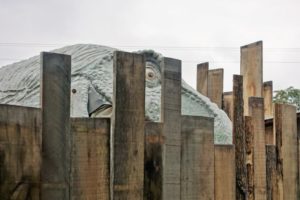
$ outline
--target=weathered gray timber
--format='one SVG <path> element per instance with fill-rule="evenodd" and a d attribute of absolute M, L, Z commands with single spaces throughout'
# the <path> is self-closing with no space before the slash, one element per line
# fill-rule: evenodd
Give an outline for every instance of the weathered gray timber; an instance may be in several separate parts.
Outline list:
<path fill-rule="evenodd" d="M 253 152 L 254 170 L 254 194 L 255 200 L 265 200 L 266 198 L 266 161 L 265 138 L 265 134 L 264 111 L 264 99 L 260 97 L 250 97 L 248 101 L 249 103 L 249 113 L 252 118 L 253 132 L 254 133 L 253 138 L 253 144 L 254 148 Z"/>
<path fill-rule="evenodd" d="M 276 143 L 277 161 L 277 166 L 278 180 L 280 196 L 284 199 L 295 200 L 297 199 L 298 185 L 298 158 L 297 154 L 298 150 L 297 143 L 297 128 L 296 107 L 291 105 L 283 104 L 275 104 L 274 114 L 275 116 L 274 120 L 275 130 Z"/>
<path fill-rule="evenodd" d="M 279 199 L 279 196 L 277 182 L 277 177 L 276 164 L 277 160 L 276 153 L 276 146 L 274 145 L 266 145 L 266 165 L 267 191 L 267 200 L 274 200 Z"/>
<path fill-rule="evenodd" d="M 243 76 L 239 75 L 233 75 L 233 92 L 232 96 L 233 106 L 233 143 L 235 146 L 236 180 L 236 200 L 243 200 L 247 199 L 247 176 L 246 163 L 245 144 L 246 146 L 245 139 L 244 114 L 243 88 Z"/>
<path fill-rule="evenodd" d="M 162 173 L 163 169 L 162 156 L 162 146 L 164 142 L 164 139 L 162 135 L 163 125 L 162 123 L 146 122 L 145 127 L 145 164 L 144 171 L 145 169 L 144 184 L 144 200 L 162 200 Z"/>
<path fill-rule="evenodd" d="M 72 118 L 71 123 L 72 149 L 71 156 L 72 154 L 71 169 L 71 182 L 70 195 L 72 200 L 82 200 L 86 199 L 103 200 L 109 200 L 110 192 L 110 146 L 110 119 L 101 118 Z"/>
<path fill-rule="evenodd" d="M 241 47 L 241 57 L 240 74 L 243 75 L 244 79 L 244 87 L 243 85 L 244 90 L 243 94 L 244 100 L 244 112 L 245 116 L 249 116 L 248 107 L 248 98 L 251 97 L 262 97 L 263 72 L 263 45 L 262 40 L 258 42 L 254 43 L 244 46 Z"/>
<path fill-rule="evenodd" d="M 235 158 L 235 149 L 234 145 L 215 145 L 215 196 L 215 200 L 235 200 L 236 198 L 236 187 Z"/>
<path fill-rule="evenodd" d="M 201 93 L 202 95 L 207 96 L 208 94 L 208 76 L 209 64 L 207 61 L 206 63 L 202 63 L 197 65 L 197 83 L 196 81 L 197 87 L 197 91 Z"/>
<path fill-rule="evenodd" d="M 145 114 L 145 61 L 143 55 L 117 51 L 114 54 L 114 60 L 113 101 L 112 132 L 112 144 L 113 150 L 112 155 L 112 186 L 111 190 L 113 193 L 111 199 L 143 199 L 144 169 L 144 136 Z"/>
<path fill-rule="evenodd" d="M 181 127 L 182 140 L 181 157 L 181 200 L 194 200 L 199 199 L 214 200 L 214 147 L 213 122 L 213 118 L 200 117 L 192 116 L 182 116 Z"/>
<path fill-rule="evenodd" d="M 41 53 L 41 98 L 42 120 L 42 153 L 41 176 L 41 200 L 54 200 L 52 199 L 62 200 L 69 199 L 70 167 L 70 104 L 71 70 L 71 56 L 62 54 L 50 53 L 43 52 L 45 53 Z"/>
<path fill-rule="evenodd" d="M 0 104 L 0 183 L 0 199 L 6 200 L 7 199 L 11 199 L 19 197 L 27 197 L 33 200 L 39 200 L 40 161 L 41 129 L 41 113 L 40 109 Z"/>
<path fill-rule="evenodd" d="M 224 70 L 222 69 L 214 69 L 208 71 L 208 95 L 207 95 L 212 102 L 217 104 L 219 108 L 222 108 L 223 89 Z"/>
<path fill-rule="evenodd" d="M 226 113 L 232 122 L 233 118 L 233 93 L 231 92 L 224 92 L 223 95 L 223 106 L 222 108 Z"/>
<path fill-rule="evenodd" d="M 163 199 L 165 200 L 170 199 L 175 200 L 180 199 L 180 172 L 181 150 L 181 61 L 176 59 L 168 58 L 164 58 L 161 68 L 162 68 L 162 84 L 161 107 L 161 117 L 163 124 L 163 136 L 165 140 L 162 150 L 162 157 L 164 165 L 163 174 Z"/>
<path fill-rule="evenodd" d="M 254 150 L 253 142 L 254 138 L 253 126 L 252 119 L 250 116 L 245 116 L 245 136 L 246 144 L 245 148 L 246 152 L 246 158 L 247 178 L 247 199 L 250 200 L 254 200 L 254 156 L 253 154 Z"/>
<path fill-rule="evenodd" d="M 264 104 L 265 118 L 269 118 L 273 117 L 273 83 L 272 81 L 268 81 L 263 83 L 263 90 Z"/>

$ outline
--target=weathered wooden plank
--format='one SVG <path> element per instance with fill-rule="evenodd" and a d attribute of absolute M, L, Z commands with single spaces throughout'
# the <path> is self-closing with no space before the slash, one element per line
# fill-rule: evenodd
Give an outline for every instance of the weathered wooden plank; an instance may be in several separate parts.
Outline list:
<path fill-rule="evenodd" d="M 76 200 L 90 199 L 99 200 L 109 200 L 110 194 L 110 129 L 110 120 L 103 118 L 72 118 L 71 125 L 72 140 L 71 165 L 71 186 L 70 191 L 71 199 Z"/>
<path fill-rule="evenodd" d="M 284 199 L 288 199 L 290 200 L 297 199 L 298 185 L 298 160 L 297 152 L 298 154 L 297 139 L 297 130 L 296 107 L 291 105 L 283 104 L 275 104 L 274 114 L 275 116 L 274 120 L 276 141 L 277 161 L 277 170 L 279 182 L 279 191 L 282 192 L 280 195 Z"/>
<path fill-rule="evenodd" d="M 246 153 L 246 158 L 247 178 L 247 199 L 250 200 L 254 200 L 254 132 L 253 128 L 252 119 L 250 116 L 245 116 L 245 131 L 246 149 L 245 147 Z"/>
<path fill-rule="evenodd" d="M 277 180 L 276 161 L 277 163 L 276 150 L 276 146 L 274 145 L 266 145 L 266 165 L 267 183 L 267 199 L 270 200 L 274 200 L 279 199 L 279 195 L 280 196 L 278 192 Z"/>
<path fill-rule="evenodd" d="M 253 138 L 253 144 L 254 148 L 253 152 L 254 172 L 254 196 L 256 200 L 261 199 L 265 200 L 266 198 L 266 161 L 265 138 L 265 134 L 264 111 L 264 102 L 263 98 L 259 97 L 250 97 L 248 103 L 249 101 L 249 113 L 252 118 L 253 130 L 254 135 Z"/>
<path fill-rule="evenodd" d="M 143 199 L 144 169 L 144 135 L 145 113 L 145 62 L 144 57 L 140 54 L 136 54 L 117 51 L 114 54 L 114 85 L 113 106 L 112 126 L 113 148 L 112 152 L 113 156 L 112 183 L 113 190 L 112 199 Z"/>
<path fill-rule="evenodd" d="M 262 56 L 263 49 L 263 45 L 262 40 L 258 42 L 254 43 L 244 46 L 241 47 L 241 57 L 240 74 L 243 75 L 244 79 L 244 87 L 243 85 L 244 91 L 243 95 L 244 99 L 244 112 L 245 116 L 249 116 L 248 107 L 248 98 L 253 96 L 254 97 L 262 97 L 263 72 L 263 67 L 262 69 L 263 61 L 263 54 Z"/>
<path fill-rule="evenodd" d="M 265 119 L 274 117 L 273 116 L 273 83 L 272 81 L 268 81 L 263 83 L 263 89 L 264 105 Z"/>
<path fill-rule="evenodd" d="M 162 172 L 163 168 L 162 163 L 162 146 L 164 142 L 164 139 L 162 135 L 163 125 L 162 123 L 148 122 L 145 125 L 145 164 L 144 171 L 145 169 L 144 186 L 144 200 L 153 200 L 158 199 L 158 200 L 162 199 Z"/>
<path fill-rule="evenodd" d="M 233 104 L 233 142 L 235 146 L 235 152 L 236 174 L 236 200 L 242 200 L 247 198 L 247 176 L 246 165 L 245 142 L 245 137 L 244 120 L 244 116 L 243 93 L 243 76 L 237 75 L 233 75 L 233 92 L 232 96 Z"/>
<path fill-rule="evenodd" d="M 200 117 L 192 116 L 182 116 L 182 121 L 181 132 L 182 136 L 181 163 L 181 199 L 188 200 L 201 199 L 214 200 L 214 138 L 213 134 L 214 126 L 213 124 L 214 122 L 213 118 Z"/>
<path fill-rule="evenodd" d="M 230 119 L 231 120 L 233 120 L 233 93 L 231 92 L 224 92 L 223 95 L 223 108 L 222 108 L 226 113 Z"/>
<path fill-rule="evenodd" d="M 214 69 L 208 71 L 208 96 L 212 102 L 216 103 L 220 109 L 221 108 L 222 108 L 223 87 L 224 71 L 223 69 Z"/>
<path fill-rule="evenodd" d="M 171 199 L 173 200 L 180 199 L 180 171 L 181 149 L 181 61 L 175 59 L 169 58 L 165 58 L 161 67 L 162 71 L 162 84 L 161 107 L 161 117 L 163 124 L 163 137 L 165 138 L 165 142 L 162 149 L 163 153 L 162 157 L 164 166 L 163 167 L 163 199 Z"/>
<path fill-rule="evenodd" d="M 215 145 L 215 200 L 222 200 L 226 199 L 235 200 L 236 198 L 236 183 L 235 162 L 235 149 L 234 145 Z"/>
<path fill-rule="evenodd" d="M 207 61 L 206 63 L 202 63 L 197 65 L 197 91 L 204 95 L 204 96 L 208 96 L 208 76 L 209 64 Z"/>
<path fill-rule="evenodd" d="M 40 169 L 40 156 L 41 148 L 40 150 L 41 140 L 41 113 L 40 109 L 1 104 L 0 107 L 0 182 L 0 199 L 12 199 L 23 196 L 24 194 L 28 195 L 28 198 L 35 200 L 39 200 L 39 191 Z"/>
<path fill-rule="evenodd" d="M 41 55 L 41 96 L 42 118 L 42 154 L 41 177 L 41 200 L 60 199 L 69 199 L 70 167 L 70 104 L 71 70 L 71 56 L 67 55 L 43 52 Z"/>

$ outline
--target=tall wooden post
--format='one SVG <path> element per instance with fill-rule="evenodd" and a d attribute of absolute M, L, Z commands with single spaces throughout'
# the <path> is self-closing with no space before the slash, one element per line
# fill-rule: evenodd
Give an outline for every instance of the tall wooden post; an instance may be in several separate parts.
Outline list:
<path fill-rule="evenodd" d="M 203 95 L 206 96 L 208 95 L 208 76 L 209 64 L 207 61 L 206 63 L 202 63 L 197 65 L 197 91 Z"/>
<path fill-rule="evenodd" d="M 213 199 L 214 199 L 214 131 L 214 122 L 213 118 L 209 118 L 196 116 L 182 116 L 182 140 L 181 163 L 181 200 Z"/>
<path fill-rule="evenodd" d="M 253 132 L 254 133 L 253 140 L 253 144 L 254 148 L 253 152 L 254 170 L 254 195 L 256 200 L 261 199 L 265 200 L 266 198 L 266 161 L 265 138 L 265 134 L 264 111 L 264 102 L 263 98 L 257 97 L 250 97 L 248 103 L 249 101 L 249 113 L 252 118 Z"/>
<path fill-rule="evenodd" d="M 139 54 L 135 54 L 118 51 L 114 53 L 114 67 L 113 104 L 112 129 L 113 145 L 112 154 L 112 187 L 111 191 L 113 192 L 111 199 L 143 199 L 144 169 L 144 145 L 145 101 L 145 61 L 143 56 Z"/>
<path fill-rule="evenodd" d="M 170 199 L 175 200 L 180 198 L 180 172 L 181 150 L 181 61 L 176 59 L 168 58 L 164 58 L 162 66 L 162 81 L 161 114 L 163 125 L 163 136 L 165 139 L 162 150 L 163 170 L 162 178 L 163 184 L 163 200 Z"/>
<path fill-rule="evenodd" d="M 262 64 L 263 58 L 263 54 L 262 56 L 263 49 L 263 45 L 262 40 L 258 42 L 254 43 L 241 47 L 241 59 L 240 74 L 243 75 L 244 79 L 244 87 L 243 85 L 244 91 L 243 95 L 244 99 L 244 112 L 245 116 L 249 116 L 248 107 L 248 98 L 251 97 L 262 97 L 263 72 Z"/>
<path fill-rule="evenodd" d="M 242 200 L 247 198 L 247 179 L 245 149 L 245 137 L 244 120 L 244 116 L 243 93 L 243 76 L 238 75 L 234 75 L 233 78 L 233 115 L 233 142 L 235 146 L 235 151 L 236 173 L 236 199 Z"/>
<path fill-rule="evenodd" d="M 297 154 L 298 150 L 297 143 L 297 126 L 296 111 L 296 107 L 291 105 L 281 104 L 275 104 L 275 116 L 274 120 L 276 140 L 277 160 L 277 169 L 279 184 L 279 191 L 283 193 L 279 195 L 284 199 L 295 200 L 297 199 L 298 185 L 298 164 L 297 160 L 298 158 Z"/>
<path fill-rule="evenodd" d="M 267 200 L 273 200 L 280 199 L 280 195 L 278 192 L 277 177 L 276 164 L 277 160 L 276 153 L 276 146 L 274 145 L 266 145 L 266 161 L 267 187 Z"/>
<path fill-rule="evenodd" d="M 223 108 L 222 108 L 226 113 L 230 119 L 231 120 L 233 120 L 233 93 L 231 92 L 224 92 L 223 95 Z"/>
<path fill-rule="evenodd" d="M 41 53 L 41 98 L 42 116 L 42 154 L 41 177 L 41 200 L 51 200 L 55 199 L 60 200 L 65 200 L 69 199 L 70 177 L 70 130 L 70 98 L 71 76 L 71 57 L 68 55 L 49 53 L 43 52 L 45 53 Z"/>
<path fill-rule="evenodd" d="M 248 200 L 254 200 L 254 146 L 253 142 L 254 138 L 254 134 L 253 127 L 252 118 L 248 116 L 245 116 L 245 130 L 246 150 L 246 158 L 247 178 L 247 190 L 248 196 L 247 194 Z"/>
<path fill-rule="evenodd" d="M 236 198 L 236 183 L 235 162 L 235 150 L 234 145 L 215 145 L 215 200 L 222 200 L 226 199 L 235 200 Z"/>
<path fill-rule="evenodd" d="M 264 105 L 265 105 L 264 110 L 265 114 L 265 118 L 272 118 L 273 116 L 273 83 L 272 81 L 268 81 L 263 83 L 263 89 Z"/>
<path fill-rule="evenodd" d="M 214 69 L 208 71 L 208 96 L 212 102 L 216 103 L 220 109 L 221 108 L 222 108 L 223 90 L 224 69 Z"/>

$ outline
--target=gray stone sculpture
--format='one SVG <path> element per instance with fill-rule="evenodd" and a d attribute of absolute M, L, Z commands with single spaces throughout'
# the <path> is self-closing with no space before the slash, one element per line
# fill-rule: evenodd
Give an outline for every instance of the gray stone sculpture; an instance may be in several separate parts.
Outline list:
<path fill-rule="evenodd" d="M 72 55 L 71 117 L 99 117 L 110 116 L 112 100 L 113 53 L 116 49 L 104 46 L 94 45 L 79 44 L 61 48 L 53 51 L 54 52 Z M 39 86 L 40 88 L 40 57 L 37 56 L 0 68 L 0 104 L 10 104 L 34 107 L 40 107 Z M 215 120 L 214 128 L 215 138 L 215 143 L 232 143 L 232 129 L 231 122 L 225 113 L 220 109 L 206 97 L 196 91 L 182 80 L 182 115 L 189 115 L 213 117 Z M 145 55 L 146 59 L 146 120 L 159 121 L 160 117 L 161 76 L 160 66 L 163 56 L 151 50 L 146 50 L 138 52 Z"/>

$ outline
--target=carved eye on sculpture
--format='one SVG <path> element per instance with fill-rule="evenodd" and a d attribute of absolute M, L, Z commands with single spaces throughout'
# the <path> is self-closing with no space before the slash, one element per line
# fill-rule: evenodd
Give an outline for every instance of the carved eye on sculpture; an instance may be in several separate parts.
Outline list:
<path fill-rule="evenodd" d="M 146 62 L 145 76 L 146 82 L 147 87 L 154 87 L 158 86 L 159 83 L 160 85 L 160 72 L 155 65 L 151 62 Z"/>

